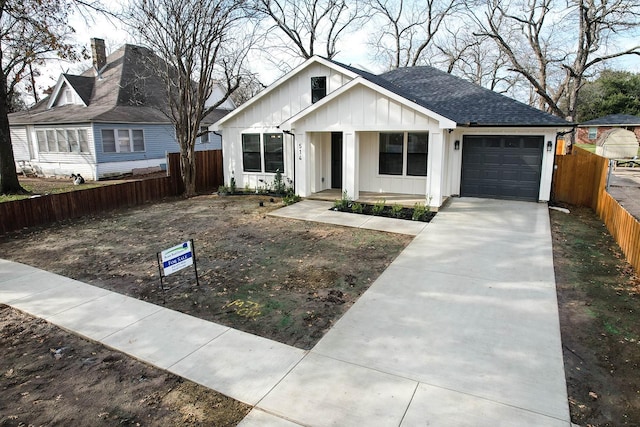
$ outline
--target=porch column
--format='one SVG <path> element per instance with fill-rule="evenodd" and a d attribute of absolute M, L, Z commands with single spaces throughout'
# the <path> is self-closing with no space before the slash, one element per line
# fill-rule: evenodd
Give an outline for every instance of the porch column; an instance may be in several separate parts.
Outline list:
<path fill-rule="evenodd" d="M 426 195 L 426 203 L 430 206 L 436 208 L 441 207 L 444 192 L 445 156 L 444 135 L 441 132 L 437 133 L 429 133 L 428 161 L 427 182 Z"/>
<path fill-rule="evenodd" d="M 295 169 L 295 186 L 297 195 L 304 197 L 310 196 L 310 183 L 309 170 L 308 147 L 307 134 L 302 132 L 303 133 L 296 132 L 293 144 L 293 153 L 294 157 L 293 161 Z"/>
<path fill-rule="evenodd" d="M 343 135 L 343 191 L 347 191 L 348 197 L 354 200 L 359 199 L 359 135 L 355 132 L 344 132 Z"/>

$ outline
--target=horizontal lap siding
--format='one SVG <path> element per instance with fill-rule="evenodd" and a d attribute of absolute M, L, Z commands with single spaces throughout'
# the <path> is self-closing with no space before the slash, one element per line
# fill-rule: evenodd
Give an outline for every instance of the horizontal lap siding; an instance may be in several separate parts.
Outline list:
<path fill-rule="evenodd" d="M 173 126 L 168 124 L 113 124 L 95 123 L 94 128 L 95 147 L 98 163 L 118 162 L 164 158 L 166 153 L 179 151 L 179 147 L 175 138 L 175 132 Z M 145 152 L 118 153 L 103 153 L 102 129 L 142 129 L 144 134 Z"/>

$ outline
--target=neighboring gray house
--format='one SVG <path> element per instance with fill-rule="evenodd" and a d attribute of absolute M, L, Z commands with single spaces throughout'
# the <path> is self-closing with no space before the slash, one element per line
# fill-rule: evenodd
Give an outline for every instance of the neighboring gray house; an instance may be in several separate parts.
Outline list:
<path fill-rule="evenodd" d="M 330 189 L 338 189 L 357 200 L 362 192 L 418 195 L 435 208 L 440 207 L 445 199 L 453 195 L 538 201 L 549 201 L 557 133 L 572 126 L 566 121 L 431 67 L 402 68 L 377 75 L 319 57 L 312 57 L 259 94 L 221 119 L 213 126 L 223 134 L 224 173 L 226 183 L 234 176 L 238 186 L 258 187 L 261 182 L 271 182 L 277 170 L 295 182 L 296 193 L 304 197 Z"/>
<path fill-rule="evenodd" d="M 160 95 L 165 93 L 163 83 L 150 64 L 162 64 L 160 58 L 147 48 L 126 44 L 106 57 L 104 40 L 92 38 L 93 67 L 78 75 L 62 74 L 51 94 L 27 111 L 9 114 L 9 118 L 14 155 L 19 171 L 22 164 L 27 164 L 44 176 L 68 176 L 72 173 L 80 173 L 87 179 L 98 179 L 130 172 L 135 169 L 164 166 L 166 162 L 166 153 L 179 151 L 173 126 L 164 111 L 168 111 L 168 101 Z M 198 140 L 196 150 L 221 149 L 220 135 L 209 132 Z M 208 126 L 228 113 L 235 105 L 229 100 L 207 117 L 203 125 Z"/>

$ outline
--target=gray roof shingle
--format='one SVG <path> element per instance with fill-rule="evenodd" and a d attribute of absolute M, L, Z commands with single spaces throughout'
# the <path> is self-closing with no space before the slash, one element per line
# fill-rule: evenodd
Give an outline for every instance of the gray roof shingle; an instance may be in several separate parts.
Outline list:
<path fill-rule="evenodd" d="M 107 57 L 107 65 L 97 77 L 93 68 L 86 69 L 80 76 L 65 74 L 65 78 L 83 100 L 87 106 L 75 105 L 66 105 L 47 108 L 49 98 L 45 98 L 29 110 L 9 114 L 10 125 L 35 124 L 59 124 L 97 122 L 122 123 L 170 123 L 168 99 L 164 96 L 166 89 L 157 71 L 161 67 L 166 67 L 166 63 L 150 50 L 144 47 L 126 44 L 115 51 Z M 204 120 L 205 125 L 211 122 L 209 116 L 217 117 L 228 113 L 225 109 L 211 114 Z"/>
<path fill-rule="evenodd" d="M 421 66 L 400 68 L 378 75 L 374 75 L 368 72 L 336 62 L 336 64 L 360 75 L 373 83 L 438 114 L 454 121 L 460 126 L 570 126 L 571 124 L 565 120 L 460 78 L 428 66 Z"/>
<path fill-rule="evenodd" d="M 582 123 L 578 126 L 602 126 L 619 125 L 636 126 L 640 126 L 640 117 L 632 115 L 624 114 L 612 114 L 606 116 L 594 119 Z"/>

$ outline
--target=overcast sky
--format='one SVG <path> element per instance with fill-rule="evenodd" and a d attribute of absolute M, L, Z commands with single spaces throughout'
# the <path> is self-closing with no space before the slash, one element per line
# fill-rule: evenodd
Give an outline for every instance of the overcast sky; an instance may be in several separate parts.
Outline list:
<path fill-rule="evenodd" d="M 77 14 L 72 17 L 70 24 L 76 31 L 75 40 L 78 45 L 84 45 L 90 53 L 90 38 L 95 37 L 105 39 L 108 54 L 125 43 L 141 44 L 140 40 L 130 35 L 119 21 L 101 16 L 95 17 L 91 23 Z M 367 54 L 369 49 L 366 44 L 367 36 L 366 29 L 361 29 L 356 32 L 348 35 L 348 51 L 340 52 L 335 59 L 341 62 L 376 73 L 381 72 L 381 67 L 372 61 Z M 79 73 L 91 66 L 91 59 L 82 64 L 62 62 L 53 62 L 43 71 L 43 75 L 38 80 L 39 93 L 49 87 L 54 86 L 61 72 Z M 622 59 L 611 61 L 607 64 L 612 68 L 640 73 L 640 55 L 630 55 Z M 252 69 L 253 73 L 258 71 L 261 82 L 268 85 L 281 76 L 281 72 L 270 66 L 264 61 L 251 61 L 260 64 L 259 69 Z M 624 43 L 625 47 L 631 47 L 638 43 L 637 39 L 630 39 Z"/>

